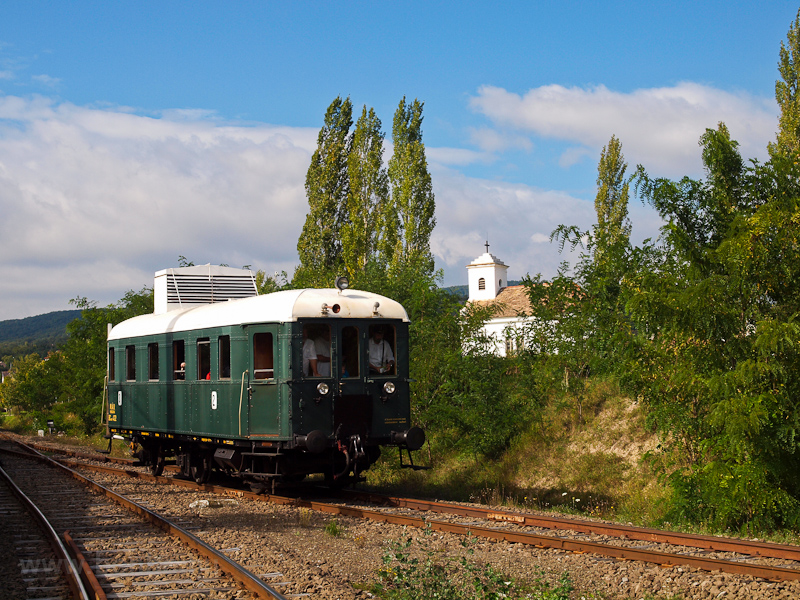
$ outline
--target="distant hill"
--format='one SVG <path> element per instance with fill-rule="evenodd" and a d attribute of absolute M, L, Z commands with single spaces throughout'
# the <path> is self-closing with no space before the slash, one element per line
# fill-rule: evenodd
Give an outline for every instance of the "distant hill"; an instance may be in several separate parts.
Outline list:
<path fill-rule="evenodd" d="M 70 322 L 81 315 L 81 310 L 63 310 L 26 318 L 0 321 L 0 357 L 11 355 L 17 357 L 35 352 L 44 357 L 50 351 L 61 347 L 67 340 L 66 326 Z"/>
<path fill-rule="evenodd" d="M 469 285 L 457 285 L 455 286 L 451 286 L 444 288 L 447 291 L 458 297 L 461 301 L 466 302 L 469 296 Z M 516 280 L 514 281 L 508 281 L 507 284 L 509 286 L 521 285 L 521 281 Z"/>

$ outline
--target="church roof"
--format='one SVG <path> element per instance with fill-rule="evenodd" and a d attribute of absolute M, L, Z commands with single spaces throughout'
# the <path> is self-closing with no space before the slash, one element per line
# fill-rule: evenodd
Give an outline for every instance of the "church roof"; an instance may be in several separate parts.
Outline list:
<path fill-rule="evenodd" d="M 498 312 L 493 316 L 497 318 L 508 317 L 516 317 L 519 313 L 530 314 L 531 310 L 530 302 L 524 285 L 516 285 L 502 288 L 495 299 L 489 300 L 475 300 L 470 303 L 480 306 L 498 306 Z"/>
<path fill-rule="evenodd" d="M 492 254 L 487 251 L 483 254 L 472 261 L 471 263 L 467 265 L 467 268 L 475 267 L 479 266 L 496 265 L 503 267 L 507 267 L 508 266 Z"/>

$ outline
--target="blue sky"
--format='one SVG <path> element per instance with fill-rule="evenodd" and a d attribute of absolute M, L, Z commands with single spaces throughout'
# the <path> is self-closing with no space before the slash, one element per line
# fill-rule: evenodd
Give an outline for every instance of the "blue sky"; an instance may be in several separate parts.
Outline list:
<path fill-rule="evenodd" d="M 774 93 L 779 47 L 799 7 L 787 2 L 530 3 L 352 2 L 25 2 L 4 4 L 0 24 L 0 248 L 4 261 L 4 284 L 0 290 L 0 320 L 68 308 L 68 299 L 83 295 L 104 304 L 151 283 L 153 271 L 176 265 L 178 254 L 193 260 L 292 272 L 297 261 L 295 247 L 307 206 L 303 191 L 305 173 L 326 106 L 339 94 L 376 110 L 390 136 L 392 114 L 403 95 L 425 101 L 424 135 L 437 201 L 437 225 L 432 245 L 446 285 L 466 283 L 465 265 L 481 252 L 487 235 L 493 252 L 510 266 L 510 278 L 538 272 L 551 276 L 563 258 L 546 238 L 558 223 L 591 226 L 598 154 L 613 133 L 619 137 L 631 171 L 639 162 L 655 175 L 702 177 L 697 140 L 704 129 L 725 120 L 746 156 L 762 158 L 778 124 Z M 657 235 L 659 221 L 635 200 L 630 209 L 636 238 Z"/>

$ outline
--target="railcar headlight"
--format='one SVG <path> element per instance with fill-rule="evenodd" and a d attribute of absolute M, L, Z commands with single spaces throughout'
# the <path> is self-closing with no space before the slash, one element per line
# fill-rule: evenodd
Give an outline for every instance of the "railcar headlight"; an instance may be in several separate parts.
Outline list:
<path fill-rule="evenodd" d="M 385 393 L 390 395 L 391 394 L 395 393 L 396 389 L 395 383 L 388 381 L 386 383 L 385 381 L 383 388 Z"/>
<path fill-rule="evenodd" d="M 317 391 L 322 395 L 326 395 L 329 393 L 330 389 L 328 384 L 323 382 L 320 382 L 317 386 Z"/>

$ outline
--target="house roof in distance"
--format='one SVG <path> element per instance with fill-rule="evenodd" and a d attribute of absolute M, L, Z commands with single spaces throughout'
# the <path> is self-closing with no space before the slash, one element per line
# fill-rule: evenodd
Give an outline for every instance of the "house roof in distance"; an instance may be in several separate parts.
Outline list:
<path fill-rule="evenodd" d="M 494 316 L 495 318 L 514 317 L 521 313 L 530 314 L 531 310 L 530 302 L 524 285 L 515 285 L 502 288 L 495 299 L 489 300 L 475 300 L 470 303 L 479 306 L 498 306 L 498 311 Z"/>

